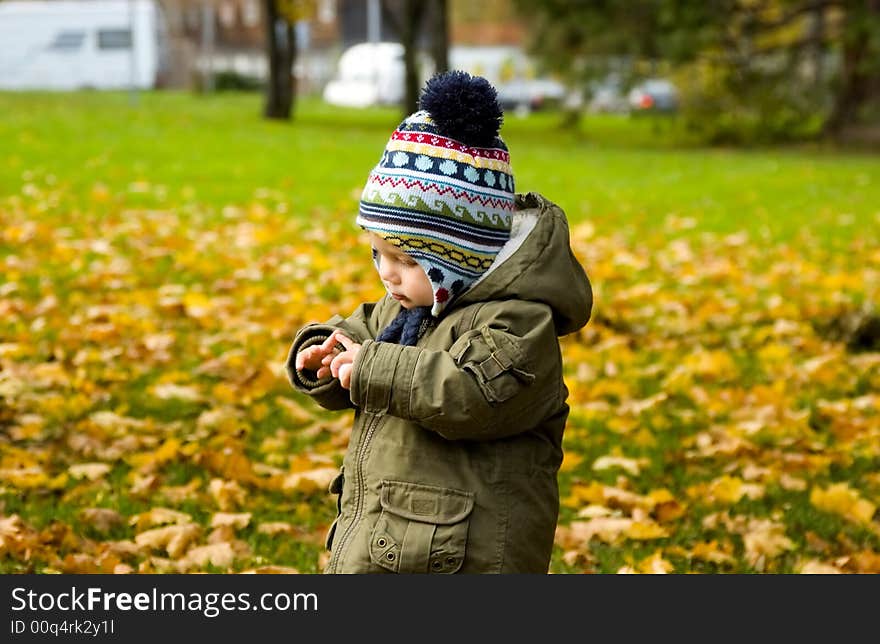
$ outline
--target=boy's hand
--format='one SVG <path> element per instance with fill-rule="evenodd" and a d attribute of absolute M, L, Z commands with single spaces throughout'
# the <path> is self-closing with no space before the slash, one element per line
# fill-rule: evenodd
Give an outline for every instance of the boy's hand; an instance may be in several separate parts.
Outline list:
<path fill-rule="evenodd" d="M 328 340 L 335 338 L 335 342 L 339 342 L 344 346 L 345 350 L 333 356 L 327 356 L 323 358 L 322 364 L 329 366 L 330 372 L 334 377 L 338 378 L 342 387 L 346 389 L 350 389 L 352 371 L 354 362 L 361 348 L 361 344 L 356 343 L 338 331 L 334 331 L 333 335 Z"/>
<path fill-rule="evenodd" d="M 295 360 L 295 366 L 297 370 L 308 369 L 316 372 L 316 376 L 319 380 L 332 374 L 329 366 L 329 362 L 339 351 L 336 346 L 337 342 L 336 335 L 339 331 L 334 331 L 322 344 L 311 346 L 297 353 Z M 323 361 L 327 359 L 326 363 Z"/>

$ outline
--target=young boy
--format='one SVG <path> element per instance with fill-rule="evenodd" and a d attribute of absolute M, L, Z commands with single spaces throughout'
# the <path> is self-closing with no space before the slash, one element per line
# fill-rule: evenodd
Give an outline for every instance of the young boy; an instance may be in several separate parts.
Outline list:
<path fill-rule="evenodd" d="M 558 337 L 581 329 L 591 317 L 592 293 L 589 280 L 570 249 L 567 219 L 561 209 L 538 194 L 515 194 L 507 147 L 498 135 L 503 116 L 493 88 L 485 79 L 455 71 L 433 77 L 423 89 L 419 110 L 397 127 L 363 190 L 357 223 L 368 233 L 377 270 L 388 294 L 376 303 L 363 303 L 349 318 L 335 316 L 323 324 L 309 324 L 296 333 L 286 365 L 291 384 L 329 410 L 355 408 L 354 425 L 342 470 L 330 488 L 339 497 L 339 513 L 326 539 L 331 555 L 325 573 L 398 573 L 547 573 L 559 509 L 557 474 L 562 458 L 561 440 L 569 410 Z"/>

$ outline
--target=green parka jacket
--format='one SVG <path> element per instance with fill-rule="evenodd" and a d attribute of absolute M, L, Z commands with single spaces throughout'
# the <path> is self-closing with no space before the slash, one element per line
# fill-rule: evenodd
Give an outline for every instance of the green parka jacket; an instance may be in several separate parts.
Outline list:
<path fill-rule="evenodd" d="M 487 274 L 438 318 L 413 347 L 373 340 L 397 314 L 401 305 L 388 295 L 376 303 L 362 304 L 348 319 L 336 315 L 324 324 L 309 324 L 297 332 L 285 366 L 292 385 L 331 411 L 355 407 L 354 425 L 340 475 L 329 487 L 338 497 L 339 513 L 328 534 L 327 546 L 331 551 L 326 573 L 547 573 L 559 511 L 557 474 L 562 458 L 561 440 L 569 410 L 558 337 L 581 329 L 589 320 L 593 296 L 588 278 L 571 251 L 567 219 L 559 207 L 533 192 L 517 196 L 511 238 Z M 313 372 L 295 370 L 295 353 L 328 337 L 335 327 L 363 345 L 353 365 L 350 392 L 331 376 L 316 382 Z"/>

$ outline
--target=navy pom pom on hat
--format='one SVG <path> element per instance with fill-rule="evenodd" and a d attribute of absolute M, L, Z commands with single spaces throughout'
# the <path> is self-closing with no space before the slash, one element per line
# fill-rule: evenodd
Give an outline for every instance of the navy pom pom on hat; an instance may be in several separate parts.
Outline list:
<path fill-rule="evenodd" d="M 430 314 L 436 317 L 467 290 L 487 271 L 510 236 L 515 194 L 508 150 L 498 133 L 504 116 L 497 100 L 496 91 L 486 79 L 455 70 L 433 76 L 422 90 L 418 111 L 407 117 L 394 131 L 379 162 L 371 172 L 361 196 L 356 223 L 366 230 L 374 233 L 412 257 L 425 271 L 432 284 L 434 299 Z"/>

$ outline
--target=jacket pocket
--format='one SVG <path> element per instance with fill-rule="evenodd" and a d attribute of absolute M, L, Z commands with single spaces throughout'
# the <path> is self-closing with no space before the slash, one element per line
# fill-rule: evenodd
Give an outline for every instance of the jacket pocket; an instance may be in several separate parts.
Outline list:
<path fill-rule="evenodd" d="M 382 480 L 380 495 L 381 513 L 371 533 L 370 556 L 373 563 L 396 573 L 455 573 L 461 568 L 465 556 L 470 515 L 474 505 L 474 493 L 453 489 L 398 481 Z"/>
<path fill-rule="evenodd" d="M 332 546 L 333 540 L 341 512 L 341 498 L 344 482 L 344 465 L 340 470 L 339 474 L 333 479 L 329 485 L 329 492 L 333 494 L 337 495 L 337 514 L 328 531 L 325 541 L 325 547 L 328 551 L 332 550 Z"/>
<path fill-rule="evenodd" d="M 472 374 L 488 403 L 502 403 L 521 392 L 524 386 L 530 385 L 536 377 L 520 347 L 506 334 L 483 325 L 479 329 L 468 332 L 449 352 L 462 369 Z"/>

